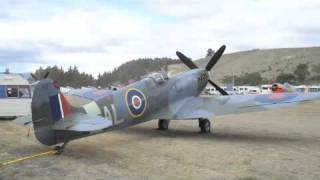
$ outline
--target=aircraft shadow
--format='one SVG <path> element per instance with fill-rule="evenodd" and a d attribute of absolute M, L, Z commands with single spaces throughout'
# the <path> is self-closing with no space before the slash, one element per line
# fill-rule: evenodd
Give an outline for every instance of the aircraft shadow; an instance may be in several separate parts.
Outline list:
<path fill-rule="evenodd" d="M 268 143 L 297 142 L 306 142 L 310 141 L 314 142 L 314 139 L 307 139 L 303 137 L 291 135 L 275 134 L 266 134 L 259 132 L 252 132 L 234 131 L 230 132 L 230 129 L 215 129 L 214 132 L 207 134 L 202 134 L 199 132 L 192 132 L 179 129 L 170 129 L 166 131 L 160 131 L 156 129 L 152 129 L 144 127 L 135 127 L 131 128 L 121 131 L 124 133 L 128 133 L 137 135 L 141 135 L 142 138 L 145 137 L 145 139 L 162 137 L 163 138 L 181 138 L 200 139 L 204 139 L 216 141 L 240 142 Z"/>
<path fill-rule="evenodd" d="M 207 134 L 202 134 L 197 131 L 197 127 L 195 127 L 193 131 L 182 129 L 170 129 L 166 131 L 161 131 L 154 128 L 138 126 L 135 126 L 130 128 L 119 130 L 118 133 L 124 133 L 139 136 L 134 138 L 138 141 L 151 140 L 157 138 L 175 138 L 197 140 L 206 140 L 215 142 L 248 143 L 253 143 L 260 144 L 264 143 L 271 144 L 292 143 L 305 144 L 315 144 L 319 142 L 318 138 L 306 137 L 293 134 L 274 134 L 254 131 L 254 132 L 240 131 L 236 129 L 224 128 L 215 128 L 214 132 Z M 102 164 L 108 162 L 116 163 L 122 158 L 118 152 L 105 148 L 99 148 L 100 144 L 80 143 L 73 143 L 73 140 L 66 148 L 63 154 L 57 157 L 65 156 L 71 159 L 75 159 L 90 164 Z M 19 148 L 7 149 L 7 153 L 19 157 L 29 155 L 33 153 L 42 152 L 47 149 L 40 145 L 25 145 L 22 150 L 19 146 Z M 87 158 L 89 154 L 90 158 Z"/>

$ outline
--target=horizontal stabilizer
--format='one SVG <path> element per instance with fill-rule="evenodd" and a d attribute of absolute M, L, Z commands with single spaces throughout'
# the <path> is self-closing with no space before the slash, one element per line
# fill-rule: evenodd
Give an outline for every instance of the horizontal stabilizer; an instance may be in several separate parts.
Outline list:
<path fill-rule="evenodd" d="M 31 126 L 32 128 L 32 119 L 31 115 L 29 115 L 25 116 L 17 117 L 13 122 L 19 125 L 26 126 Z"/>
<path fill-rule="evenodd" d="M 96 116 L 80 113 L 74 113 L 65 118 L 62 119 L 54 124 L 53 129 L 56 130 L 70 131 L 85 132 L 89 132 L 101 130 L 105 129 L 112 126 L 112 121 L 98 116 Z"/>

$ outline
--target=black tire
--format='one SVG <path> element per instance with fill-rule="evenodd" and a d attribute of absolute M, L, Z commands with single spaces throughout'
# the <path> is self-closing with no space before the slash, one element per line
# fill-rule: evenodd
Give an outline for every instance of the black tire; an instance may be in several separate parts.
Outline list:
<path fill-rule="evenodd" d="M 64 149 L 62 146 L 56 146 L 55 145 L 54 150 L 56 150 L 55 156 L 56 155 L 61 155 L 63 153 Z"/>
<path fill-rule="evenodd" d="M 13 120 L 17 118 L 16 116 L 7 116 L 3 117 L 0 117 L 0 120 L 2 120 L 6 121 Z"/>
<path fill-rule="evenodd" d="M 203 124 L 204 119 L 202 118 L 201 118 L 198 120 L 199 124 L 199 128 L 201 128 L 202 127 L 204 123 Z"/>
<path fill-rule="evenodd" d="M 170 120 L 159 119 L 158 124 L 158 129 L 161 130 L 168 130 L 169 125 L 170 121 Z"/>
<path fill-rule="evenodd" d="M 210 133 L 211 131 L 211 124 L 210 120 L 206 119 L 199 119 L 199 126 L 201 130 L 201 133 Z"/>

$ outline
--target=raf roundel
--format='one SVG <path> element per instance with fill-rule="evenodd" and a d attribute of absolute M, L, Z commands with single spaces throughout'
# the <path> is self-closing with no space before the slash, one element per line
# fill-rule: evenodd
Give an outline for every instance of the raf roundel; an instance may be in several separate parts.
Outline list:
<path fill-rule="evenodd" d="M 126 101 L 127 107 L 129 111 L 130 115 L 131 115 L 134 117 L 140 117 L 144 112 L 146 108 L 147 102 L 145 95 L 139 90 L 134 88 L 131 88 L 127 90 L 126 95 Z"/>

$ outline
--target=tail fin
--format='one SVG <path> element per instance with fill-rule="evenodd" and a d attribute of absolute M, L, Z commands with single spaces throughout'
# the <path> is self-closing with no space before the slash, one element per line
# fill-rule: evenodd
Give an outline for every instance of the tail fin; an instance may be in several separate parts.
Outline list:
<path fill-rule="evenodd" d="M 43 79 L 35 87 L 31 105 L 32 111 L 32 119 L 34 126 L 34 130 L 36 138 L 43 144 L 48 145 L 52 145 L 56 144 L 61 143 L 56 133 L 53 129 L 53 125 L 71 113 L 71 107 L 64 96 L 61 93 L 59 89 L 56 85 L 53 80 L 49 79 Z"/>

